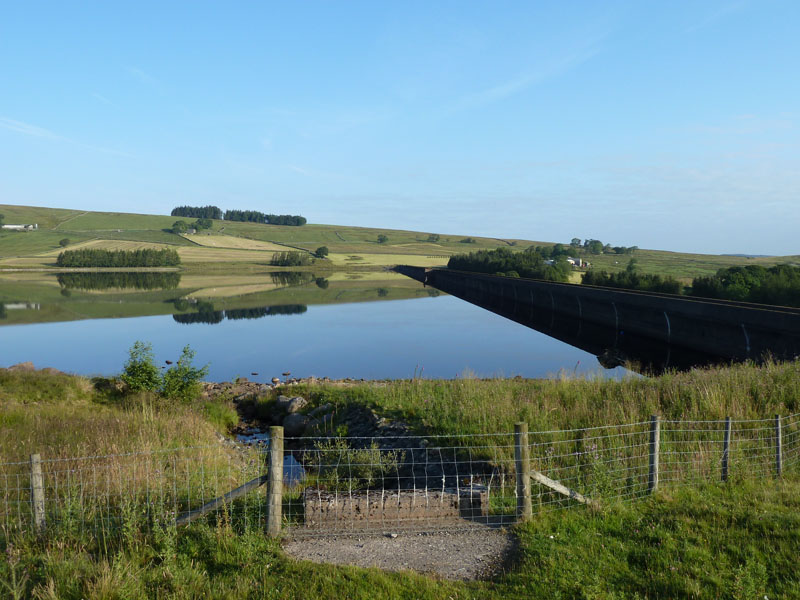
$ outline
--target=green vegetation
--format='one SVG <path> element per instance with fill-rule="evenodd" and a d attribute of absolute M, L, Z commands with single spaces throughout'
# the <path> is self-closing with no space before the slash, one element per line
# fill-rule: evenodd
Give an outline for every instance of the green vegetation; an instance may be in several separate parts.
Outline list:
<path fill-rule="evenodd" d="M 301 226 L 306 224 L 307 220 L 303 216 L 281 215 L 267 214 L 256 211 L 248 210 L 227 210 L 224 215 L 225 221 L 239 221 L 273 225 L 294 226 Z"/>
<path fill-rule="evenodd" d="M 128 387 L 131 392 L 154 391 L 158 389 L 162 382 L 162 378 L 159 370 L 155 363 L 151 344 L 138 341 L 129 349 L 129 359 L 126 363 L 121 378 Z"/>
<path fill-rule="evenodd" d="M 680 294 L 682 290 L 682 284 L 671 276 L 663 277 L 659 275 L 639 273 L 636 267 L 636 259 L 631 259 L 625 271 L 610 274 L 603 270 L 599 271 L 592 269 L 582 275 L 582 284 L 589 285 L 673 294 Z"/>
<path fill-rule="evenodd" d="M 64 247 L 68 246 L 71 242 L 69 238 L 64 238 L 59 241 L 59 246 Z"/>
<path fill-rule="evenodd" d="M 57 261 L 57 266 L 62 267 L 116 267 L 120 268 L 176 266 L 180 264 L 180 257 L 174 249 L 159 249 L 143 248 L 131 251 L 121 250 L 108 250 L 93 248 L 83 248 L 75 250 L 68 250 L 59 254 Z"/>
<path fill-rule="evenodd" d="M 691 295 L 708 298 L 715 298 L 796 307 L 800 307 L 800 268 L 784 264 L 768 268 L 756 265 L 750 265 L 743 267 L 733 267 L 719 270 L 715 276 L 694 278 Z"/>
<path fill-rule="evenodd" d="M 294 251 L 286 251 L 284 252 L 274 253 L 270 263 L 272 266 L 291 267 L 298 267 L 307 266 L 313 264 L 313 258 L 308 254 L 304 252 Z"/>
<path fill-rule="evenodd" d="M 491 274 L 496 274 L 563 282 L 567 281 L 572 266 L 562 257 L 551 264 L 546 264 L 541 252 L 536 248 L 529 248 L 522 252 L 514 252 L 507 248 L 499 248 L 495 250 L 482 250 L 464 255 L 456 255 L 451 257 L 448 263 L 448 268 L 457 270 Z"/>
<path fill-rule="evenodd" d="M 186 403 L 190 402 L 199 396 L 201 389 L 200 383 L 208 372 L 208 364 L 200 368 L 194 367 L 192 363 L 195 355 L 194 351 L 188 345 L 183 348 L 182 353 L 176 364 L 165 371 L 162 379 L 161 394 L 167 399 L 180 401 Z"/>
<path fill-rule="evenodd" d="M 386 244 L 389 240 L 388 236 L 384 234 L 379 234 L 377 237 L 377 243 L 382 244 Z"/>
<path fill-rule="evenodd" d="M 189 206 L 180 206 L 173 209 L 169 215 L 174 216 L 187 217 L 206 220 L 213 219 L 221 220 L 223 216 L 222 210 L 218 207 L 214 206 L 195 207 Z"/>
<path fill-rule="evenodd" d="M 329 252 L 329 250 L 327 246 L 322 246 L 318 248 L 317 248 L 314 253 L 315 257 L 323 259 L 324 258 L 328 256 Z"/>
<path fill-rule="evenodd" d="M 179 220 L 174 222 L 170 230 L 173 234 L 180 234 L 185 233 L 189 228 L 189 224 L 185 221 Z"/>
<path fill-rule="evenodd" d="M 103 535 L 62 522 L 52 524 L 53 536 L 16 535 L 0 543 L 0 582 L 7 596 L 39 598 L 193 598 L 200 597 L 497 599 L 516 598 L 791 598 L 800 595 L 796 558 L 800 543 L 800 488 L 795 467 L 789 468 L 783 480 L 742 474 L 728 483 L 666 485 L 652 497 L 635 502 L 607 503 L 599 508 L 544 512 L 527 524 L 513 528 L 519 544 L 511 566 L 488 581 L 450 582 L 415 574 L 313 564 L 287 558 L 277 541 L 266 538 L 257 520 L 245 524 L 247 501 L 235 503 L 219 515 L 178 530 L 160 522 L 149 522 L 129 506 L 117 533 Z M 586 426 L 643 419 L 652 412 L 676 418 L 762 417 L 799 409 L 800 363 L 757 366 L 743 365 L 648 379 L 535 381 L 472 379 L 367 383 L 349 387 L 323 386 L 296 390 L 321 401 L 364 403 L 386 418 L 400 418 L 432 431 L 451 433 L 507 431 L 515 420 L 528 420 L 533 430 Z M 34 451 L 50 458 L 115 453 L 110 472 L 125 468 L 124 452 L 215 445 L 216 423 L 232 424 L 229 402 L 183 404 L 156 402 L 145 393 L 121 398 L 111 387 L 64 375 L 0 370 L 0 458 L 15 461 Z M 221 469 L 237 456 L 220 451 L 202 458 Z M 333 487 L 348 479 L 348 472 L 329 471 Z M 353 452 L 339 442 L 324 451 Z M 370 458 L 373 468 L 393 467 Z"/>

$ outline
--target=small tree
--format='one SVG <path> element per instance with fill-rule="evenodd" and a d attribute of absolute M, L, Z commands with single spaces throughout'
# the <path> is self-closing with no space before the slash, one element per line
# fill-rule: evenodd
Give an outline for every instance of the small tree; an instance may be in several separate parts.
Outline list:
<path fill-rule="evenodd" d="M 318 258 L 323 258 L 327 257 L 329 253 L 329 249 L 325 246 L 320 246 L 322 247 L 317 248 L 315 252 L 315 256 Z"/>
<path fill-rule="evenodd" d="M 152 391 L 157 389 L 160 385 L 162 380 L 159 370 L 154 361 L 154 357 L 151 345 L 137 340 L 129 350 L 129 359 L 124 367 L 124 371 L 120 378 L 128 385 L 130 390 L 134 392 L 143 391 Z"/>
<path fill-rule="evenodd" d="M 4 223 L 4 216 L 1 212 L 0 214 L 0 225 L 1 227 Z"/>
<path fill-rule="evenodd" d="M 208 374 L 208 364 L 198 369 L 192 365 L 195 353 L 188 345 L 183 348 L 182 354 L 177 363 L 164 373 L 161 391 L 164 397 L 185 402 L 189 402 L 198 396 L 200 392 L 200 381 Z"/>
<path fill-rule="evenodd" d="M 171 228 L 172 233 L 179 234 L 184 233 L 188 230 L 189 226 L 184 220 L 180 220 L 173 223 L 172 230 Z"/>
<path fill-rule="evenodd" d="M 435 243 L 439 241 L 440 239 L 440 235 L 438 234 L 429 234 L 427 240 L 428 242 Z"/>
<path fill-rule="evenodd" d="M 68 238 L 64 238 L 59 241 L 59 245 L 62 247 L 65 247 L 69 245 L 70 243 L 70 239 Z"/>
<path fill-rule="evenodd" d="M 377 237 L 377 241 L 379 244 L 383 244 L 387 242 L 388 242 L 389 238 L 385 235 L 380 233 Z"/>

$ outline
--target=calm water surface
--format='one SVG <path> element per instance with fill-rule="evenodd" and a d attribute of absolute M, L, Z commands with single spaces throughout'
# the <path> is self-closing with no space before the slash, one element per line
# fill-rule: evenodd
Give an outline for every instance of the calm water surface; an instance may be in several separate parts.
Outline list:
<path fill-rule="evenodd" d="M 260 318 L 224 319 L 217 323 L 179 323 L 170 315 L 13 325 L 0 327 L 0 367 L 31 360 L 38 367 L 50 367 L 86 375 L 120 373 L 131 345 L 138 340 L 151 342 L 158 361 L 176 360 L 187 343 L 196 351 L 195 365 L 209 364 L 209 380 L 223 381 L 239 376 L 265 381 L 288 370 L 296 377 L 366 378 L 371 379 L 423 377 L 450 378 L 472 373 L 480 377 L 497 376 L 552 377 L 561 373 L 622 375 L 623 369 L 606 370 L 590 354 L 451 296 L 440 296 L 388 301 L 311 305 L 300 314 L 268 314 Z"/>

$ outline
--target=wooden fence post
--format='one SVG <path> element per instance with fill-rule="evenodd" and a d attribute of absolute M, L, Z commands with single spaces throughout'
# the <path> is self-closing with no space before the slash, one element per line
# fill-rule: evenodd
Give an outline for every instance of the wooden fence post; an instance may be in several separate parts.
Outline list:
<path fill-rule="evenodd" d="M 514 438 L 515 446 L 515 457 L 517 504 L 517 518 L 522 521 L 530 520 L 532 516 L 532 508 L 530 474 L 530 449 L 528 443 L 528 428 L 527 423 L 515 423 L 515 430 Z"/>
<path fill-rule="evenodd" d="M 724 432 L 722 462 L 721 469 L 722 467 L 722 473 L 721 477 L 723 482 L 728 481 L 729 465 L 729 457 L 730 447 L 731 429 L 732 425 L 730 416 L 725 418 Z"/>
<path fill-rule="evenodd" d="M 267 534 L 272 537 L 278 537 L 281 531 L 282 511 L 283 471 L 284 433 L 283 427 L 274 426 L 270 428 L 269 463 L 267 490 Z"/>
<path fill-rule="evenodd" d="M 781 419 L 780 415 L 775 415 L 775 465 L 777 478 L 782 476 L 782 438 Z"/>
<path fill-rule="evenodd" d="M 660 417 L 652 414 L 650 422 L 649 466 L 648 481 L 648 492 L 651 493 L 657 489 L 659 477 L 659 457 L 660 435 Z"/>
<path fill-rule="evenodd" d="M 36 531 L 40 533 L 44 530 L 45 524 L 45 501 L 42 470 L 41 465 L 41 458 L 39 454 L 31 454 L 30 459 L 31 498 L 33 518 Z"/>

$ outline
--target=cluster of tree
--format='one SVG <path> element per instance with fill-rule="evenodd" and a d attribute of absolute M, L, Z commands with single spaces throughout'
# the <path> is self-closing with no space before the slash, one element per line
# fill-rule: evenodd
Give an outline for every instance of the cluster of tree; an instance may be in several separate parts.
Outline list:
<path fill-rule="evenodd" d="M 384 234 L 379 234 L 377 237 L 377 243 L 382 244 L 387 243 L 389 240 L 388 236 Z"/>
<path fill-rule="evenodd" d="M 313 264 L 313 259 L 309 253 L 297 251 L 286 251 L 282 252 L 278 252 L 273 254 L 270 264 L 273 266 L 307 266 Z"/>
<path fill-rule="evenodd" d="M 170 231 L 176 234 L 181 234 L 191 229 L 200 230 L 210 229 L 214 223 L 209 219 L 205 218 L 201 218 L 190 224 L 182 220 L 174 222 Z"/>
<path fill-rule="evenodd" d="M 305 225 L 307 221 L 304 217 L 296 215 L 278 215 L 262 213 L 258 211 L 246 210 L 227 210 L 224 215 L 224 219 L 230 221 L 251 222 L 275 225 L 300 226 Z"/>
<path fill-rule="evenodd" d="M 439 241 L 440 239 L 440 235 L 438 234 L 429 234 L 426 241 L 428 242 L 435 243 Z"/>
<path fill-rule="evenodd" d="M 567 282 L 572 266 L 562 256 L 551 265 L 545 264 L 545 259 L 536 248 L 531 247 L 522 252 L 514 252 L 507 248 L 500 248 L 493 250 L 481 250 L 467 254 L 455 255 L 449 259 L 448 268 L 464 271 L 548 280 L 562 282 Z"/>
<path fill-rule="evenodd" d="M 721 269 L 714 276 L 697 278 L 693 280 L 691 295 L 700 297 L 713 298 L 796 307 L 800 307 L 800 267 L 783 264 L 767 268 L 762 266 L 754 265 Z"/>
<path fill-rule="evenodd" d="M 474 244 L 478 242 L 473 238 L 471 237 L 468 237 L 460 240 L 458 241 L 461 243 L 470 244 Z"/>
<path fill-rule="evenodd" d="M 216 310 L 210 309 L 206 306 L 201 306 L 196 312 L 172 315 L 175 322 L 182 324 L 217 324 L 226 319 L 231 320 L 256 319 L 269 316 L 304 314 L 307 310 L 307 305 L 280 305 L 242 309 Z M 198 303 L 198 306 L 202 304 L 211 304 L 209 303 Z"/>
<path fill-rule="evenodd" d="M 317 258 L 323 259 L 328 256 L 329 252 L 329 250 L 327 246 L 322 246 L 317 248 L 314 254 Z"/>
<path fill-rule="evenodd" d="M 219 207 L 213 206 L 196 207 L 188 206 L 181 206 L 173 209 L 170 216 L 186 217 L 200 219 L 222 219 L 223 215 L 222 211 Z"/>
<path fill-rule="evenodd" d="M 60 273 L 57 278 L 61 287 L 67 289 L 95 290 L 118 289 L 133 289 L 142 290 L 165 289 L 175 289 L 180 285 L 181 274 L 176 272 L 105 272 L 101 273 Z"/>
<path fill-rule="evenodd" d="M 597 255 L 602 254 L 616 254 L 620 255 L 627 254 L 633 254 L 638 248 L 638 246 L 625 247 L 623 246 L 612 246 L 609 244 L 603 244 L 600 240 L 592 239 L 586 239 L 582 241 L 580 238 L 572 238 L 570 245 L 571 252 L 578 254 L 581 250 L 585 253 Z"/>
<path fill-rule="evenodd" d="M 4 216 L 1 212 L 0 214 L 0 225 L 1 227 L 4 223 Z"/>
<path fill-rule="evenodd" d="M 176 266 L 180 264 L 180 257 L 175 249 L 163 249 L 143 248 L 131 251 L 121 250 L 110 250 L 90 248 L 82 248 L 75 250 L 67 250 L 60 253 L 56 263 L 58 267 L 114 267 L 119 268 Z"/>
<path fill-rule="evenodd" d="M 675 294 L 680 294 L 682 290 L 682 284 L 671 276 L 663 276 L 656 274 L 642 274 L 637 271 L 633 259 L 625 271 L 610 274 L 603 270 L 599 271 L 592 269 L 583 274 L 581 282 L 585 285 L 590 285 L 635 290 Z"/>

